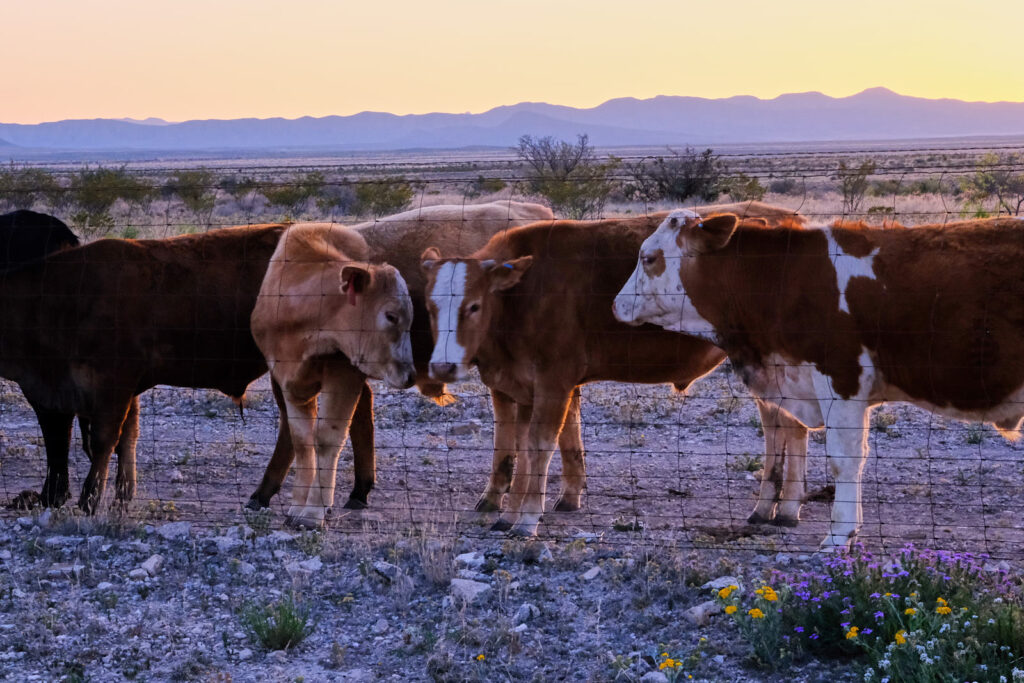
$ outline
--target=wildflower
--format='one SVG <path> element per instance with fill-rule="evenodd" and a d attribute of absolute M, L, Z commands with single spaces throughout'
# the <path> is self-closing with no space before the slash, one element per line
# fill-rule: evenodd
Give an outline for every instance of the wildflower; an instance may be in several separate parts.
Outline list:
<path fill-rule="evenodd" d="M 479 661 L 484 661 L 486 658 L 484 654 L 483 653 L 476 655 L 476 660 Z"/>
<path fill-rule="evenodd" d="M 734 585 L 730 585 L 725 587 L 718 591 L 718 596 L 722 599 L 728 599 L 732 592 L 738 589 L 738 586 Z"/>
<path fill-rule="evenodd" d="M 916 614 L 916 609 L 914 608 L 907 608 L 904 612 L 905 615 L 909 615 L 912 616 Z"/>
<path fill-rule="evenodd" d="M 884 618 L 884 612 L 880 611 L 876 611 L 873 616 L 877 620 Z"/>
<path fill-rule="evenodd" d="M 947 606 L 943 605 L 936 608 L 936 613 L 942 615 L 947 615 L 951 613 L 952 609 Z"/>
<path fill-rule="evenodd" d="M 858 635 L 859 628 L 857 626 L 853 626 L 846 632 L 846 639 L 848 640 L 855 639 Z"/>
<path fill-rule="evenodd" d="M 724 612 L 729 615 L 735 613 L 738 609 L 736 605 L 729 605 L 724 608 Z"/>
<path fill-rule="evenodd" d="M 941 606 L 947 606 L 948 602 L 943 598 L 939 596 L 936 600 L 936 602 Z"/>
<path fill-rule="evenodd" d="M 808 637 L 812 640 L 816 640 L 819 638 L 819 634 L 817 633 L 813 633 Z"/>
<path fill-rule="evenodd" d="M 865 628 L 860 632 L 864 635 L 868 635 L 872 633 L 874 631 L 870 628 Z"/>
<path fill-rule="evenodd" d="M 670 658 L 666 658 L 659 666 L 659 670 L 663 670 L 668 668 L 675 669 L 681 667 L 681 662 Z"/>
<path fill-rule="evenodd" d="M 795 628 L 794 626 L 794 631 L 798 633 L 803 633 L 805 629 L 801 626 L 796 626 Z"/>
<path fill-rule="evenodd" d="M 758 608 L 754 608 L 748 611 L 749 616 L 755 619 L 760 619 L 765 617 L 764 612 Z"/>
<path fill-rule="evenodd" d="M 906 631 L 901 629 L 894 635 L 894 640 L 898 645 L 902 645 L 906 643 Z"/>

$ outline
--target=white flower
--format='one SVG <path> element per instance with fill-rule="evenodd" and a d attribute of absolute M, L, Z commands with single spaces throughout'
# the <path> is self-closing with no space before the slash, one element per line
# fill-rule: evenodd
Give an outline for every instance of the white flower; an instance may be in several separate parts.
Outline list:
<path fill-rule="evenodd" d="M 883 659 L 879 661 L 879 668 L 884 671 L 888 669 L 891 665 L 891 661 L 887 659 Z"/>
<path fill-rule="evenodd" d="M 948 623 L 943 623 L 940 628 L 940 633 L 945 633 L 945 632 L 949 631 L 950 627 L 949 623 L 947 622 Z"/>

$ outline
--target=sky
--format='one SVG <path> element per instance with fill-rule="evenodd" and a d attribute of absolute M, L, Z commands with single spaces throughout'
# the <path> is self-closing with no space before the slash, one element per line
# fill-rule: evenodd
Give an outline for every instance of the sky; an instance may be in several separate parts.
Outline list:
<path fill-rule="evenodd" d="M 1024 101 L 1024 61 L 1016 34 L 1024 23 L 1024 1 L 1008 0 L 966 2 L 901 0 L 876 1 L 618 0 L 287 0 L 0 0 L 0 24 L 5 27 L 0 65 L 0 123 L 34 123 L 72 118 L 157 117 L 172 121 L 200 118 L 283 117 L 346 115 L 368 110 L 397 113 L 476 112 L 528 100 L 590 108 L 612 98 L 684 95 L 714 98 L 745 94 L 769 99 L 783 93 L 815 91 L 842 97 L 879 85 L 913 97 Z"/>

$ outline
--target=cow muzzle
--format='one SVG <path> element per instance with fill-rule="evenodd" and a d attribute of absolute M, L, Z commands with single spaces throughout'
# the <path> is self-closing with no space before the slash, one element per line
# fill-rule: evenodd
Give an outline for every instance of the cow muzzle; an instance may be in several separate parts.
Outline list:
<path fill-rule="evenodd" d="M 390 387 L 402 390 L 410 388 L 415 382 L 416 378 L 416 374 L 413 364 L 397 363 L 389 365 L 388 370 L 385 376 L 385 380 Z"/>

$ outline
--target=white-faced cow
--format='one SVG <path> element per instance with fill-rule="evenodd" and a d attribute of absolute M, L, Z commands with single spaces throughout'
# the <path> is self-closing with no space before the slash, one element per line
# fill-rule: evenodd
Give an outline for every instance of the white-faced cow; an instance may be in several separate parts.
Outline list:
<path fill-rule="evenodd" d="M 515 420 L 512 401 L 521 406 L 520 419 L 529 420 L 519 442 L 523 457 L 517 461 L 509 513 L 495 525 L 521 535 L 535 534 L 544 508 L 548 464 L 574 391 L 582 383 L 606 380 L 639 383 L 673 383 L 680 391 L 718 365 L 725 356 L 717 347 L 694 337 L 670 334 L 651 326 L 632 330 L 616 321 L 610 311 L 614 295 L 629 276 L 635 250 L 660 222 L 658 216 L 588 222 L 558 221 L 518 228 L 497 236 L 469 258 L 446 258 L 433 248 L 423 254 L 431 319 L 437 339 L 430 365 L 431 375 L 443 382 L 463 378 L 475 364 L 485 384 L 508 405 L 495 401 L 496 420 Z M 807 432 L 783 414 L 785 434 L 777 439 L 775 418 L 768 415 L 765 426 L 774 446 L 785 450 L 787 438 L 801 468 Z M 774 519 L 780 497 L 792 497 L 794 505 L 784 512 L 795 522 L 802 492 L 802 472 L 797 472 L 799 492 L 773 490 L 774 497 L 760 503 L 755 518 Z M 782 472 L 773 466 L 765 471 Z"/>
<path fill-rule="evenodd" d="M 939 226 L 876 228 L 845 224 L 812 229 L 785 227 L 768 230 L 742 225 L 734 214 L 698 218 L 687 212 L 673 212 L 642 245 L 635 271 L 614 301 L 615 317 L 631 324 L 649 323 L 709 340 L 724 349 L 755 396 L 780 407 L 809 428 L 826 428 L 826 453 L 837 491 L 824 548 L 846 546 L 862 525 L 861 488 L 869 410 L 884 401 L 907 401 L 947 416 L 990 423 L 1010 438 L 1018 436 L 1024 405 L 1024 357 L 1019 350 L 1024 333 L 1024 231 L 1017 220 L 968 221 Z"/>
<path fill-rule="evenodd" d="M 319 527 L 333 503 L 337 460 L 367 378 L 385 379 L 390 386 L 406 389 L 416 380 L 408 330 L 412 320 L 412 304 L 405 281 L 393 266 L 367 264 L 368 249 L 362 237 L 353 230 L 335 225 L 293 225 L 282 237 L 268 267 L 251 319 L 252 333 L 269 366 L 271 374 L 283 391 L 297 468 L 289 519 L 300 525 Z"/>

